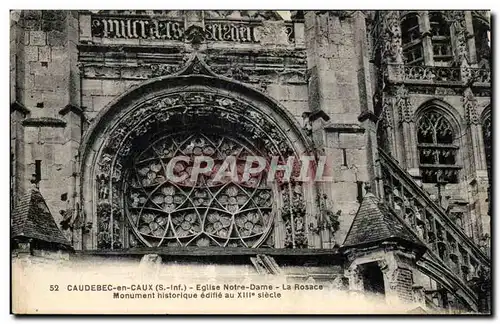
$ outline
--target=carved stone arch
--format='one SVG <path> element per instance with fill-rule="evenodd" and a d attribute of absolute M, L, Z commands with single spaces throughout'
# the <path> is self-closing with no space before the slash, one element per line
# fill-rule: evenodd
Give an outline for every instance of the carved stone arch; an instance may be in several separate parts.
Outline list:
<path fill-rule="evenodd" d="M 442 100 L 438 99 L 431 99 L 421 104 L 415 111 L 414 115 L 417 122 L 424 114 L 430 111 L 434 111 L 438 112 L 447 118 L 452 125 L 458 137 L 463 131 L 464 120 L 456 109 L 450 104 Z"/>
<path fill-rule="evenodd" d="M 456 110 L 450 105 L 440 100 L 433 99 L 422 104 L 415 112 L 416 128 L 415 139 L 416 137 L 418 163 L 423 182 L 428 183 L 436 183 L 440 182 L 451 183 L 458 183 L 463 175 L 460 171 L 461 167 L 460 161 L 464 161 L 465 151 L 460 149 L 464 144 L 462 127 L 463 123 L 461 118 Z"/>
<path fill-rule="evenodd" d="M 117 98 L 100 113 L 85 135 L 80 149 L 81 165 L 81 199 L 87 222 L 92 222 L 94 226 L 84 239 L 84 245 L 87 249 L 104 248 L 121 248 L 127 245 L 129 227 L 121 225 L 128 220 L 139 227 L 140 222 L 135 223 L 125 213 L 125 194 L 130 186 L 124 183 L 130 173 L 129 168 L 137 162 L 131 160 L 140 143 L 152 143 L 160 138 L 170 138 L 178 133 L 188 137 L 185 131 L 190 130 L 200 133 L 200 137 L 206 136 L 208 129 L 213 130 L 214 136 L 224 137 L 218 143 L 228 140 L 243 145 L 250 153 L 285 158 L 292 155 L 297 158 L 302 154 L 313 154 L 312 145 L 290 113 L 272 99 L 257 90 L 224 77 L 217 76 L 197 57 L 193 57 L 186 67 L 174 75 L 152 79 L 134 88 Z M 274 198 L 270 200 L 274 219 L 280 209 L 311 188 L 303 188 L 298 185 L 288 184 L 286 188 L 280 184 L 272 185 L 271 191 Z M 282 220 L 282 242 L 290 242 L 289 235 L 294 237 L 289 247 L 308 247 L 305 229 L 306 220 L 297 217 L 294 222 L 300 221 L 300 231 L 291 224 L 286 225 L 290 218 Z M 268 238 L 263 235 L 257 240 L 249 243 L 242 240 L 244 247 L 259 246 Z M 141 241 L 146 246 L 159 246 L 167 234 L 159 242 Z M 134 227 L 136 238 L 142 238 Z M 236 136 L 226 138 L 229 133 Z M 181 147 L 179 139 L 175 145 Z M 168 222 L 174 222 L 168 215 Z M 176 234 L 175 239 L 181 244 Z"/>
<path fill-rule="evenodd" d="M 488 11 L 477 10 L 473 10 L 472 13 L 473 20 L 474 19 L 476 19 L 489 28 L 491 28 L 490 23 L 490 18 L 487 17 L 488 13 Z"/>
<path fill-rule="evenodd" d="M 487 118 L 491 118 L 491 105 L 489 104 L 483 108 L 481 113 L 480 116 L 481 124 L 484 125 L 484 123 Z"/>

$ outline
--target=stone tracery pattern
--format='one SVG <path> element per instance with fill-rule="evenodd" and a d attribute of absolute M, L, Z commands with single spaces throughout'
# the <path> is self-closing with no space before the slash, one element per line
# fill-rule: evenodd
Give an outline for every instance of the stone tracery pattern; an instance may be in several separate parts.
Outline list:
<path fill-rule="evenodd" d="M 256 154 L 237 141 L 227 136 L 185 133 L 160 138 L 136 158 L 134 170 L 129 174 L 126 192 L 126 200 L 129 222 L 136 233 L 148 246 L 183 246 L 188 245 L 207 246 L 252 247 L 259 246 L 269 233 L 272 225 L 271 209 L 272 205 L 272 191 L 266 184 L 266 179 L 263 173 L 242 183 L 214 181 L 215 173 L 199 176 L 196 182 L 188 178 L 181 182 L 171 182 L 166 177 L 165 165 L 174 157 L 180 155 L 192 158 L 202 155 L 212 157 L 216 161 L 215 169 L 219 168 L 223 161 L 229 156 L 235 157 L 237 168 L 241 169 L 245 163 L 244 156 Z M 174 169 L 175 176 L 189 175 L 191 166 L 178 163 Z"/>
<path fill-rule="evenodd" d="M 97 207 L 98 222 L 105 222 L 98 229 L 98 236 L 105 237 L 104 231 L 110 231 L 110 225 L 117 221 L 123 224 L 124 216 L 120 211 L 122 203 L 120 199 L 123 192 L 122 186 L 124 169 L 127 159 L 133 150 L 134 142 L 141 139 L 148 141 L 152 129 L 164 129 L 170 125 L 185 128 L 200 124 L 200 119 L 212 120 L 211 127 L 220 129 L 236 127 L 240 136 L 253 142 L 269 156 L 277 156 L 286 157 L 293 153 L 292 147 L 287 138 L 276 124 L 263 114 L 247 104 L 219 94 L 204 92 L 184 92 L 171 94 L 142 104 L 124 117 L 121 121 L 111 132 L 101 152 L 96 168 L 96 188 L 98 200 Z M 124 245 L 121 234 L 124 229 L 115 226 L 109 240 L 98 241 L 98 248 L 118 248 Z M 183 219 L 174 220 L 187 227 L 187 222 L 194 227 L 201 224 L 193 222 L 192 217 L 185 214 Z M 148 228 L 153 233 L 161 228 L 160 223 L 167 221 L 154 216 L 155 221 L 159 226 L 152 225 Z M 102 205 L 112 206 L 112 212 L 104 216 L 99 211 Z M 129 240 L 131 245 L 138 243 L 132 236 Z M 255 219 L 254 225 L 265 226 Z M 208 244 L 204 241 L 195 244 Z M 132 199 L 133 204 L 138 203 Z M 172 223 L 174 218 L 170 217 Z"/>
<path fill-rule="evenodd" d="M 459 168 L 456 164 L 456 154 L 459 148 L 453 143 L 454 139 L 455 133 L 449 121 L 441 114 L 435 111 L 429 111 L 418 120 L 418 145 L 420 160 L 420 166 L 424 182 L 438 183 L 439 182 L 454 183 L 458 181 L 458 174 Z"/>

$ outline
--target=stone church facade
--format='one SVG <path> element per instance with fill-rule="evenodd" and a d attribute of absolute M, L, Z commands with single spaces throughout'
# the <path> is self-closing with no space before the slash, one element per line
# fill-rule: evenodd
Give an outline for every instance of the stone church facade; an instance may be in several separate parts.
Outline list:
<path fill-rule="evenodd" d="M 490 313 L 490 207 L 492 149 L 491 127 L 490 12 L 474 11 L 291 11 L 288 16 L 272 11 L 171 11 L 162 10 L 24 11 L 11 12 L 11 213 L 13 257 L 43 258 L 53 252 L 66 258 L 159 256 L 163 262 L 201 262 L 246 267 L 257 274 L 282 275 L 295 280 L 320 282 L 351 293 L 380 293 L 387 303 L 402 300 L 427 311 Z M 175 185 L 166 181 L 165 162 L 182 154 L 206 154 L 222 159 L 229 155 L 297 156 L 328 157 L 331 181 L 270 183 L 251 177 L 253 186 L 230 184 L 220 186 L 204 181 Z"/>

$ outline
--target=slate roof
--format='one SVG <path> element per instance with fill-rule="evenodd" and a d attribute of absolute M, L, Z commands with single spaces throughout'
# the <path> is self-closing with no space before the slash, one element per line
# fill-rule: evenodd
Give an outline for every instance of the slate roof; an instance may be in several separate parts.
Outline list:
<path fill-rule="evenodd" d="M 409 229 L 402 220 L 390 211 L 384 204 L 380 202 L 378 198 L 371 193 L 367 193 L 363 198 L 360 206 L 351 226 L 344 242 L 343 247 L 352 246 L 361 246 L 374 245 L 383 241 L 401 241 L 410 243 L 421 248 L 425 248 L 425 246 Z"/>
<path fill-rule="evenodd" d="M 44 242 L 64 244 L 67 247 L 71 247 L 70 243 L 64 236 L 52 216 L 42 195 L 38 190 L 33 188 L 26 194 L 19 199 L 11 215 L 11 239 L 22 237 L 36 239 Z"/>

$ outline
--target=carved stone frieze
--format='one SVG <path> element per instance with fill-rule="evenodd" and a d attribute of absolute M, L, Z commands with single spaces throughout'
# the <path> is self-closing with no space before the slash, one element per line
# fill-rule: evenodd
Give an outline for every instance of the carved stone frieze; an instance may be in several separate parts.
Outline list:
<path fill-rule="evenodd" d="M 214 68 L 212 68 L 213 71 L 220 75 L 221 75 L 240 81 L 244 82 L 248 82 L 250 80 L 249 71 L 245 69 L 238 65 L 233 65 L 235 66 L 221 66 Z"/>
<path fill-rule="evenodd" d="M 205 33 L 202 27 L 197 25 L 191 25 L 190 27 L 186 29 L 185 34 L 185 40 L 193 44 L 198 44 L 204 41 L 205 39 Z"/>
<path fill-rule="evenodd" d="M 97 210 L 98 224 L 97 243 L 97 247 L 101 249 L 120 248 L 122 247 L 122 243 L 120 235 L 120 225 L 121 213 L 119 209 L 116 205 L 112 205 L 106 202 L 98 203 Z"/>

